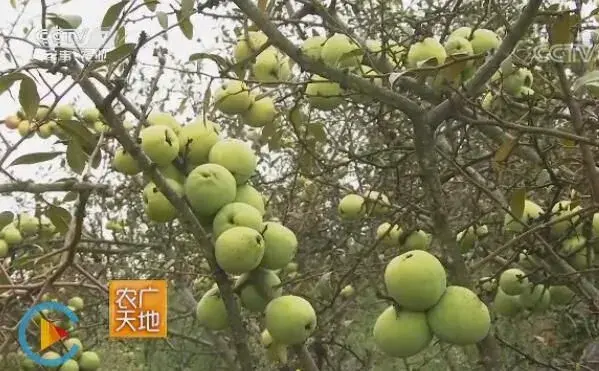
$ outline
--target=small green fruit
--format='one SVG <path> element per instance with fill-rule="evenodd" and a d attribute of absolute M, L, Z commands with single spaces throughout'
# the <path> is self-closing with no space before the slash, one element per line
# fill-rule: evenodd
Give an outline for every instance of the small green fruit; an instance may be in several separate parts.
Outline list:
<path fill-rule="evenodd" d="M 100 120 L 100 113 L 98 109 L 94 107 L 90 107 L 85 109 L 84 109 L 81 114 L 81 118 L 88 123 L 95 123 L 95 122 Z"/>
<path fill-rule="evenodd" d="M 268 304 L 265 310 L 265 324 L 274 341 L 281 344 L 290 345 L 300 344 L 306 341 L 316 328 L 317 324 L 316 314 L 311 304 L 304 298 L 292 295 L 285 295 L 274 299 Z"/>
<path fill-rule="evenodd" d="M 417 68 L 422 67 L 423 64 L 429 64 L 436 66 L 443 65 L 447 57 L 446 50 L 440 42 L 434 38 L 429 37 L 412 45 L 409 49 L 407 56 L 408 67 L 413 68 Z"/>
<path fill-rule="evenodd" d="M 128 153 L 122 148 L 119 148 L 115 153 L 112 163 L 113 168 L 118 172 L 128 175 L 134 175 L 140 172 L 141 170 L 137 161 Z"/>
<path fill-rule="evenodd" d="M 400 242 L 400 237 L 403 231 L 400 227 L 396 224 L 392 226 L 391 223 L 386 222 L 383 223 L 377 228 L 376 233 L 377 240 L 381 240 L 383 244 L 390 246 L 399 246 Z"/>
<path fill-rule="evenodd" d="M 492 307 L 495 313 L 501 316 L 510 317 L 514 316 L 522 311 L 522 307 L 519 295 L 509 295 L 504 292 L 501 288 L 498 288 L 494 299 L 492 305 Z"/>
<path fill-rule="evenodd" d="M 84 302 L 82 298 L 77 296 L 75 297 L 73 297 L 68 300 L 67 304 L 75 309 L 75 311 L 79 311 L 83 310 L 84 306 Z"/>
<path fill-rule="evenodd" d="M 145 211 L 150 219 L 160 223 L 164 223 L 173 220 L 177 215 L 177 210 L 155 184 L 151 182 L 144 189 L 143 194 L 143 198 Z M 166 181 L 169 185 L 180 198 L 184 194 L 183 186 L 177 182 L 171 179 L 166 179 Z"/>
<path fill-rule="evenodd" d="M 319 110 L 328 111 L 338 107 L 343 101 L 343 90 L 338 83 L 330 81 L 323 77 L 315 74 L 311 79 L 311 82 L 306 85 L 305 94 L 311 106 Z"/>
<path fill-rule="evenodd" d="M 422 312 L 414 312 L 406 310 L 399 310 L 398 312 L 394 306 L 388 306 L 377 319 L 374 326 L 373 333 L 375 343 L 387 356 L 406 358 L 414 355 L 425 349 L 430 343 L 432 339 L 432 333 L 427 323 L 426 313 Z"/>
<path fill-rule="evenodd" d="M 254 101 L 253 103 L 245 113 L 243 113 L 241 117 L 243 122 L 247 125 L 253 127 L 262 127 L 273 122 L 276 114 L 276 110 L 273 99 L 269 97 L 265 97 Z"/>
<path fill-rule="evenodd" d="M 68 104 L 66 105 L 59 105 L 54 109 L 56 116 L 59 120 L 70 120 L 73 118 L 74 114 L 74 110 L 72 105 Z"/>
<path fill-rule="evenodd" d="M 321 54 L 322 59 L 327 65 L 337 67 L 357 67 L 361 62 L 363 54 L 359 45 L 357 44 L 347 36 L 343 34 L 337 33 L 327 39 L 322 47 Z"/>
<path fill-rule="evenodd" d="M 205 293 L 196 306 L 196 319 L 200 325 L 214 331 L 225 330 L 229 325 L 228 320 L 228 316 L 224 302 L 221 297 L 218 288 L 214 287 Z"/>
<path fill-rule="evenodd" d="M 298 241 L 294 232 L 280 223 L 269 221 L 262 224 L 262 236 L 264 237 L 265 249 L 260 265 L 261 267 L 274 270 L 283 268 L 295 258 L 298 248 Z"/>
<path fill-rule="evenodd" d="M 527 287 L 529 283 L 528 278 L 526 278 L 526 274 L 521 270 L 516 268 L 512 268 L 506 270 L 500 275 L 498 284 L 502 291 L 509 295 L 517 295 L 521 294 L 523 290 Z"/>
<path fill-rule="evenodd" d="M 519 297 L 522 307 L 526 308 L 534 312 L 542 312 L 548 309 L 551 301 L 551 296 L 549 288 L 543 285 L 535 285 L 529 284 L 522 292 Z"/>
<path fill-rule="evenodd" d="M 243 285 L 240 295 L 242 305 L 247 309 L 253 312 L 260 312 L 264 311 L 268 303 L 273 299 L 281 296 L 282 292 L 281 281 L 277 274 L 270 270 L 261 269 L 257 269 L 251 272 L 247 283 Z"/>
<path fill-rule="evenodd" d="M 264 254 L 265 246 L 264 239 L 259 231 L 246 227 L 240 226 L 228 229 L 221 233 L 216 240 L 214 249 L 216 258 L 218 264 L 226 273 L 238 275 L 249 272 L 259 266 Z"/>
<path fill-rule="evenodd" d="M 351 220 L 355 220 L 365 215 L 366 210 L 364 197 L 354 194 L 350 194 L 343 197 L 340 201 L 338 206 L 338 210 L 339 214 L 342 219 Z"/>
<path fill-rule="evenodd" d="M 150 126 L 166 126 L 171 129 L 178 135 L 181 129 L 181 125 L 171 114 L 163 112 L 153 112 L 149 114 L 146 120 Z"/>
<path fill-rule="evenodd" d="M 82 371 L 93 371 L 97 370 L 100 366 L 100 359 L 97 353 L 90 351 L 86 351 L 81 354 L 79 361 L 79 366 Z"/>
<path fill-rule="evenodd" d="M 562 285 L 552 286 L 549 289 L 550 294 L 551 304 L 556 305 L 566 305 L 570 303 L 576 295 L 574 291 L 571 290 L 568 286 Z"/>

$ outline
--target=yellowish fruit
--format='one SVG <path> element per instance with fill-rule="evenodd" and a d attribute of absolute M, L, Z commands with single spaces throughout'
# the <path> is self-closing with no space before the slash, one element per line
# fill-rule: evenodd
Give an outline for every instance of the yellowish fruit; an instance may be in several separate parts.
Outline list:
<path fill-rule="evenodd" d="M 411 250 L 426 250 L 429 246 L 433 237 L 422 230 L 417 230 L 408 235 L 404 242 L 402 246 L 404 249 Z"/>
<path fill-rule="evenodd" d="M 78 361 L 80 368 L 84 371 L 94 371 L 99 369 L 101 363 L 99 357 L 96 352 L 88 351 L 84 351 L 81 355 Z"/>
<path fill-rule="evenodd" d="M 511 73 L 502 75 L 502 87 L 508 94 L 513 95 L 518 95 L 523 87 L 530 87 L 533 82 L 533 76 L 531 71 L 526 68 L 520 68 L 515 71 Z"/>
<path fill-rule="evenodd" d="M 9 247 L 7 242 L 2 239 L 0 239 L 0 258 L 4 258 L 8 256 L 9 252 Z"/>
<path fill-rule="evenodd" d="M 75 311 L 79 311 L 83 309 L 84 307 L 84 302 L 82 298 L 77 296 L 70 298 L 67 303 L 67 304 L 75 309 Z"/>
<path fill-rule="evenodd" d="M 49 138 L 53 133 L 53 130 L 51 125 L 49 124 L 51 123 L 48 123 L 41 125 L 38 129 L 37 133 L 40 138 L 45 139 Z"/>
<path fill-rule="evenodd" d="M 364 198 L 362 196 L 354 194 L 350 194 L 343 197 L 340 201 L 338 206 L 338 210 L 339 214 L 342 219 L 354 220 L 364 216 L 366 211 Z"/>
<path fill-rule="evenodd" d="M 81 118 L 85 121 L 89 123 L 93 123 L 100 120 L 100 114 L 99 110 L 95 107 L 90 107 L 85 109 L 84 109 L 81 114 Z"/>
<path fill-rule="evenodd" d="M 12 223 L 2 228 L 1 232 L 0 230 L 0 238 L 1 238 L 9 245 L 17 244 L 22 242 L 23 238 L 21 233 L 17 227 L 13 224 Z"/>
<path fill-rule="evenodd" d="M 64 339 L 63 343 L 66 348 L 70 351 L 72 348 L 77 347 L 77 352 L 74 357 L 75 359 L 79 358 L 83 351 L 83 346 L 81 341 L 77 338 L 69 338 L 65 340 Z"/>
<path fill-rule="evenodd" d="M 62 364 L 58 370 L 59 371 L 79 371 L 80 369 L 79 365 L 76 361 L 72 359 L 68 359 Z"/>
<path fill-rule="evenodd" d="M 30 134 L 33 128 L 28 120 L 23 120 L 19 122 L 17 129 L 18 133 L 23 137 L 25 137 Z"/>
<path fill-rule="evenodd" d="M 528 278 L 527 278 L 525 273 L 519 269 L 515 268 L 505 270 L 500 276 L 499 279 L 499 287 L 508 295 L 519 295 L 529 284 Z"/>
<path fill-rule="evenodd" d="M 355 294 L 355 290 L 353 286 L 351 285 L 347 285 L 339 292 L 340 296 L 347 298 L 351 297 Z"/>
<path fill-rule="evenodd" d="M 268 304 L 265 310 L 265 324 L 274 341 L 281 344 L 290 345 L 300 344 L 306 341 L 316 328 L 317 324 L 316 314 L 311 304 L 305 299 L 301 297 L 292 295 L 285 295 L 274 299 Z"/>
<path fill-rule="evenodd" d="M 410 68 L 417 68 L 429 63 L 434 66 L 438 66 L 444 64 L 447 57 L 446 51 L 442 44 L 437 39 L 429 37 L 410 46 L 407 56 L 407 63 Z"/>
<path fill-rule="evenodd" d="M 314 36 L 305 40 L 300 47 L 300 49 L 304 54 L 307 57 L 314 60 L 321 60 L 321 52 L 323 47 L 327 40 L 326 36 Z"/>
<path fill-rule="evenodd" d="M 384 194 L 377 191 L 370 190 L 364 193 L 364 198 L 366 203 L 367 209 L 375 215 L 382 215 L 388 212 L 390 208 L 390 203 L 388 197 Z"/>
<path fill-rule="evenodd" d="M 556 203 L 551 210 L 551 215 L 550 222 L 554 221 L 561 218 L 566 217 L 571 214 L 573 214 L 582 210 L 582 207 L 578 205 L 574 206 L 571 201 L 567 200 Z M 580 216 L 573 216 L 572 218 L 561 221 L 551 225 L 551 234 L 554 236 L 561 236 L 570 231 L 574 231 L 577 227 L 581 227 L 583 223 L 578 223 Z"/>
<path fill-rule="evenodd" d="M 19 124 L 21 120 L 18 116 L 14 115 L 10 115 L 6 117 L 4 123 L 7 128 L 12 129 L 17 129 Z"/>
<path fill-rule="evenodd" d="M 178 135 L 181 129 L 181 125 L 171 114 L 164 112 L 153 112 L 148 115 L 146 122 L 151 126 L 166 126 L 171 129 Z"/>
<path fill-rule="evenodd" d="M 520 217 L 519 222 L 512 217 L 509 213 L 506 213 L 504 220 L 504 228 L 506 231 L 519 233 L 523 231 L 524 227 L 521 223 L 525 225 L 530 225 L 533 221 L 539 217 L 544 214 L 544 210 L 540 206 L 533 202 L 529 200 L 525 200 L 525 202 L 522 216 Z"/>
<path fill-rule="evenodd" d="M 221 208 L 235 199 L 237 185 L 234 177 L 227 169 L 220 165 L 216 164 L 204 164 L 197 167 L 190 172 L 185 182 L 184 189 L 185 194 L 191 206 L 196 213 L 203 217 L 208 217 L 214 215 Z"/>
<path fill-rule="evenodd" d="M 55 107 L 54 111 L 58 120 L 70 120 L 73 118 L 74 114 L 74 110 L 72 105 L 68 104 L 64 105 L 59 105 Z"/>
<path fill-rule="evenodd" d="M 445 291 L 447 283 L 447 276 L 444 268 L 439 260 L 433 255 L 422 250 L 413 250 L 402 254 L 392 259 L 388 264 L 384 273 L 384 278 L 385 286 L 389 295 L 400 305 L 406 309 L 414 311 L 426 311 L 437 303 Z"/>
<path fill-rule="evenodd" d="M 290 77 L 291 73 L 287 57 L 272 46 L 265 50 L 257 57 L 252 67 L 252 73 L 255 80 L 262 83 L 271 83 L 287 81 Z"/>
<path fill-rule="evenodd" d="M 414 355 L 425 349 L 430 343 L 432 339 L 432 333 L 427 323 L 426 313 L 422 312 L 414 312 L 402 309 L 398 311 L 394 306 L 388 306 L 377 319 L 374 326 L 373 333 L 375 343 L 387 356 L 406 358 Z"/>
<path fill-rule="evenodd" d="M 497 49 L 501 43 L 501 39 L 499 37 L 494 31 L 486 29 L 476 29 L 473 33 L 470 41 L 474 52 L 474 54 L 480 54 Z"/>

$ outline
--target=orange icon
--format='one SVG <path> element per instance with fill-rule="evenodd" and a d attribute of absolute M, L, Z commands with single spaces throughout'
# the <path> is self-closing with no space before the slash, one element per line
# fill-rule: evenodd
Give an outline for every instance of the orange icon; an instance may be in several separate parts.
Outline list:
<path fill-rule="evenodd" d="M 167 280 L 114 280 L 109 282 L 109 337 L 114 338 L 167 338 Z"/>
<path fill-rule="evenodd" d="M 69 332 L 61 328 L 42 318 L 40 318 L 41 335 L 40 340 L 40 350 L 44 350 L 59 341 L 65 339 L 69 337 Z"/>

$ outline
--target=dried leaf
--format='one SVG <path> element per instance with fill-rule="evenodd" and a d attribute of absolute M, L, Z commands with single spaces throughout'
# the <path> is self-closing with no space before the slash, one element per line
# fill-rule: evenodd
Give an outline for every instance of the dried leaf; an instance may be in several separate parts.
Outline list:
<path fill-rule="evenodd" d="M 526 188 L 519 188 L 514 191 L 510 200 L 510 209 L 513 214 L 519 219 L 523 216 L 524 209 L 526 197 Z"/>

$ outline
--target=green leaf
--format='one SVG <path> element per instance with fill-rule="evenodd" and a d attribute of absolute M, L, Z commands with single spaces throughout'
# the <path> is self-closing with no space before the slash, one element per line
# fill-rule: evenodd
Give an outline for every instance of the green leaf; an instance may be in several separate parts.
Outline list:
<path fill-rule="evenodd" d="M 66 156 L 69 167 L 75 172 L 79 174 L 83 173 L 88 156 L 83 149 L 80 143 L 74 139 L 69 142 L 67 149 Z"/>
<path fill-rule="evenodd" d="M 4 227 L 12 222 L 14 218 L 14 214 L 12 212 L 8 211 L 2 211 L 4 212 L 0 212 L 0 229 L 4 228 Z"/>
<path fill-rule="evenodd" d="M 229 63 L 222 57 L 218 55 L 206 53 L 195 53 L 191 55 L 190 56 L 188 61 L 190 62 L 205 59 L 209 59 L 213 61 L 219 65 L 222 69 L 225 69 L 229 67 Z"/>
<path fill-rule="evenodd" d="M 595 70 L 587 73 L 575 80 L 572 86 L 573 91 L 575 92 L 579 91 L 582 87 L 587 86 L 596 86 L 599 82 L 599 71 Z"/>
<path fill-rule="evenodd" d="M 14 82 L 21 80 L 25 78 L 28 78 L 28 76 L 22 73 L 11 73 L 0 77 L 0 94 L 4 93 L 6 90 L 10 89 L 10 88 Z"/>
<path fill-rule="evenodd" d="M 119 61 L 128 56 L 134 51 L 136 43 L 125 43 L 106 53 L 105 63 L 111 63 Z"/>
<path fill-rule="evenodd" d="M 556 17 L 549 27 L 548 34 L 549 32 L 549 41 L 551 45 L 562 44 L 568 44 L 572 43 L 575 39 L 577 31 L 577 26 L 580 21 L 580 19 L 578 15 L 571 13 L 562 13 Z"/>
<path fill-rule="evenodd" d="M 20 165 L 34 164 L 51 160 L 63 154 L 65 152 L 38 152 L 34 153 L 31 153 L 23 155 L 14 160 L 9 166 Z"/>
<path fill-rule="evenodd" d="M 298 130 L 308 121 L 308 117 L 306 115 L 302 110 L 302 105 L 298 102 L 296 102 L 296 103 L 290 110 L 288 114 L 288 118 L 291 123 L 296 130 Z"/>
<path fill-rule="evenodd" d="M 67 192 L 63 198 L 62 202 L 69 202 L 77 200 L 78 194 L 77 192 L 70 191 L 68 192 Z"/>
<path fill-rule="evenodd" d="M 101 27 L 104 28 L 111 28 L 115 24 L 128 0 L 123 0 L 111 6 L 106 12 L 102 20 Z"/>
<path fill-rule="evenodd" d="M 91 153 L 96 146 L 97 139 L 93 133 L 80 122 L 75 120 L 56 120 L 57 124 L 72 138 L 76 139 L 86 151 L 86 152 Z"/>
<path fill-rule="evenodd" d="M 262 129 L 261 134 L 261 138 L 263 142 L 267 141 L 275 134 L 277 127 L 274 120 L 265 125 Z"/>
<path fill-rule="evenodd" d="M 31 119 L 31 118 L 35 117 L 39 105 L 40 99 L 35 82 L 29 77 L 26 77 L 21 80 L 19 94 L 19 102 L 27 118 Z"/>
<path fill-rule="evenodd" d="M 318 122 L 307 125 L 307 130 L 309 134 L 313 136 L 316 141 L 325 142 L 327 138 L 327 135 L 323 124 L 319 122 Z"/>
<path fill-rule="evenodd" d="M 10 4 L 13 9 L 16 9 L 16 0 L 10 0 Z"/>
<path fill-rule="evenodd" d="M 179 11 L 175 12 L 179 26 L 179 27 L 183 34 L 186 38 L 191 40 L 193 37 L 193 26 L 189 18 L 191 14 L 186 14 Z"/>
<path fill-rule="evenodd" d="M 160 25 L 163 29 L 167 29 L 168 27 L 168 16 L 165 12 L 159 11 L 155 13 L 157 14 L 156 15 L 157 19 Z"/>
<path fill-rule="evenodd" d="M 208 85 L 205 91 L 203 101 L 203 114 L 207 114 L 209 112 L 211 99 L 211 84 L 208 84 Z"/>
<path fill-rule="evenodd" d="M 526 196 L 526 188 L 519 188 L 514 191 L 510 200 L 510 210 L 519 220 L 522 216 L 524 211 Z"/>
<path fill-rule="evenodd" d="M 72 218 L 71 214 L 65 209 L 61 207 L 51 205 L 46 209 L 45 214 L 52 222 L 55 226 L 57 231 L 62 234 L 66 233 L 68 230 L 70 222 Z"/>
<path fill-rule="evenodd" d="M 117 32 L 115 36 L 115 46 L 118 47 L 124 44 L 126 39 L 125 29 L 124 27 L 120 27 Z"/>
<path fill-rule="evenodd" d="M 277 150 L 281 148 L 281 141 L 283 134 L 282 130 L 279 130 L 273 134 L 268 142 L 268 146 L 271 151 Z"/>
<path fill-rule="evenodd" d="M 52 13 L 48 15 L 48 19 L 57 26 L 61 28 L 70 29 L 74 29 L 78 28 L 82 21 L 82 18 L 77 15 L 56 14 Z"/>
<path fill-rule="evenodd" d="M 518 138 L 510 138 L 506 140 L 505 140 L 496 152 L 494 156 L 494 161 L 498 163 L 505 162 L 508 158 L 511 153 L 516 146 L 518 142 Z"/>
<path fill-rule="evenodd" d="M 363 51 L 360 49 L 356 49 L 354 50 L 343 54 L 339 59 L 340 62 L 348 59 L 360 57 L 363 55 Z"/>
<path fill-rule="evenodd" d="M 194 0 L 182 0 L 181 3 L 181 8 L 180 10 L 182 14 L 189 14 L 193 13 L 194 4 Z"/>
<path fill-rule="evenodd" d="M 149 10 L 153 12 L 156 10 L 157 4 L 160 2 L 156 0 L 144 0 L 144 3 Z"/>

